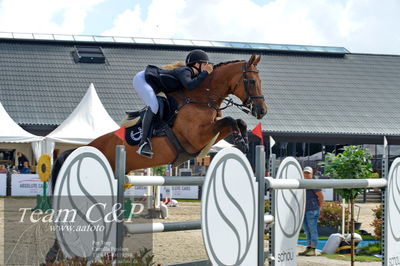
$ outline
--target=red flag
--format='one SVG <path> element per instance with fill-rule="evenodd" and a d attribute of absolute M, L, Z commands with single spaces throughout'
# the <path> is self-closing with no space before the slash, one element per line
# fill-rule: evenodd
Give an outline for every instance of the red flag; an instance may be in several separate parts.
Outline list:
<path fill-rule="evenodd" d="M 251 132 L 255 135 L 258 136 L 261 140 L 261 144 L 264 145 L 263 137 L 262 132 L 261 126 L 261 122 L 259 122 L 254 129 L 253 128 Z"/>
<path fill-rule="evenodd" d="M 115 135 L 118 136 L 123 142 L 125 139 L 125 134 L 126 128 L 127 127 L 123 126 L 122 127 L 114 132 Z"/>

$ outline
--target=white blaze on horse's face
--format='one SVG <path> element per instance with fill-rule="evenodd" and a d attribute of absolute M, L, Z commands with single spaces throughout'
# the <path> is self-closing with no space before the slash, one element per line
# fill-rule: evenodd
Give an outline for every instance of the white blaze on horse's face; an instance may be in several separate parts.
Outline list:
<path fill-rule="evenodd" d="M 245 68 L 243 72 L 244 76 L 244 90 L 247 94 L 247 98 L 244 103 L 244 104 L 248 105 L 251 111 L 252 115 L 259 119 L 265 116 L 267 112 L 267 106 L 264 98 L 262 89 L 261 84 L 261 80 L 259 76 L 259 72 L 257 68 L 257 64 L 261 61 L 261 56 L 256 56 L 253 54 L 250 59 L 247 63 Z"/>

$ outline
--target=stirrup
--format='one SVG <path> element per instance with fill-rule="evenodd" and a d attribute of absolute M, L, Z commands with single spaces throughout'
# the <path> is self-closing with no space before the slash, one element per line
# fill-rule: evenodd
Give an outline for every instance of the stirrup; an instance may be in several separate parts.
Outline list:
<path fill-rule="evenodd" d="M 152 149 L 150 141 L 145 141 L 144 143 L 139 146 L 136 152 L 138 154 L 147 158 L 152 158 L 154 154 L 152 151 Z M 148 151 L 143 150 L 146 146 L 147 145 L 148 145 L 150 150 Z"/>

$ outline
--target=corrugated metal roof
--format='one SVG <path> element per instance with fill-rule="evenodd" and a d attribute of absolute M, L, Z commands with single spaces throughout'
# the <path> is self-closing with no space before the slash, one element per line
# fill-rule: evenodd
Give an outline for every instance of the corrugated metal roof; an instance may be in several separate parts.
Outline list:
<path fill-rule="evenodd" d="M 298 133 L 375 135 L 400 136 L 400 117 L 397 112 L 400 108 L 400 57 L 387 55 L 350 54 L 340 57 L 304 54 L 300 53 L 290 54 L 264 52 L 263 58 L 259 66 L 264 92 L 270 111 L 262 120 L 264 130 L 273 133 Z M 133 90 L 131 82 L 133 75 L 149 64 L 162 65 L 184 59 L 187 53 L 187 48 L 177 47 L 128 45 L 103 45 L 102 49 L 106 58 L 106 64 L 90 64 L 74 63 L 71 53 L 74 49 L 74 43 L 20 41 L 3 39 L 0 43 L 0 100 L 11 117 L 19 124 L 44 125 L 58 125 L 68 116 L 82 98 L 91 82 L 93 82 L 103 104 L 109 113 L 117 122 L 124 118 L 126 110 L 140 109 L 144 105 Z M 215 62 L 249 58 L 252 50 L 215 50 L 208 50 L 211 60 Z M 259 121 L 235 108 L 229 108 L 223 114 L 244 119 L 252 129 Z"/>

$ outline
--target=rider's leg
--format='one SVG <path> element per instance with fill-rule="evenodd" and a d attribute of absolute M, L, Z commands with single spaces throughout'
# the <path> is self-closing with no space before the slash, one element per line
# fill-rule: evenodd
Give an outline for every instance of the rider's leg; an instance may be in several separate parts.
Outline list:
<path fill-rule="evenodd" d="M 148 158 L 152 158 L 153 154 L 151 145 L 150 141 L 152 125 L 152 121 L 155 114 L 157 114 L 159 106 L 156 96 L 153 89 L 145 80 L 144 71 L 141 71 L 135 75 L 133 81 L 133 85 L 136 91 L 148 107 L 146 111 L 142 120 L 142 137 L 138 148 L 137 153 Z"/>
<path fill-rule="evenodd" d="M 152 158 L 153 156 L 152 148 L 150 140 L 151 136 L 152 126 L 152 121 L 155 114 L 152 112 L 151 108 L 147 108 L 145 113 L 142 119 L 142 135 L 141 140 L 138 147 L 137 153 L 145 157 Z"/>

